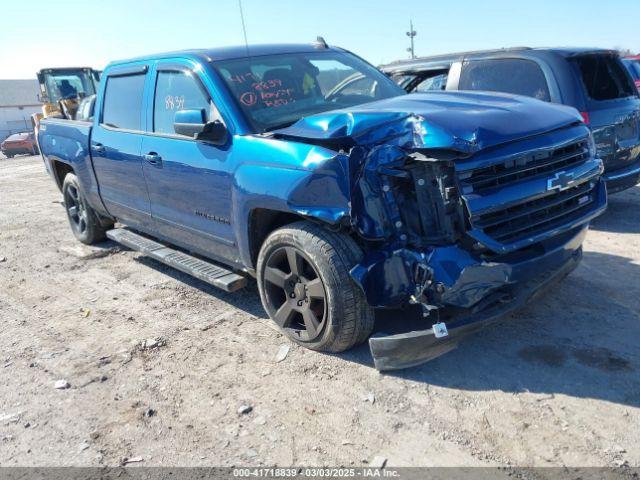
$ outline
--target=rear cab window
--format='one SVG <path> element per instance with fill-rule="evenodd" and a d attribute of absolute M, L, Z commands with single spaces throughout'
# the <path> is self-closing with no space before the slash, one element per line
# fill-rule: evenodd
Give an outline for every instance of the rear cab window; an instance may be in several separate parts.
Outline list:
<path fill-rule="evenodd" d="M 467 61 L 463 66 L 458 87 L 459 90 L 493 91 L 527 96 L 546 101 L 551 101 L 549 87 L 543 71 L 536 62 L 524 59 L 504 58 L 506 59 L 488 59 Z"/>
<path fill-rule="evenodd" d="M 608 54 L 589 54 L 576 57 L 573 61 L 579 72 L 585 92 L 589 99 L 596 101 L 603 101 L 619 99 L 635 96 L 636 92 L 634 87 L 625 71 L 620 59 L 614 55 Z"/>
<path fill-rule="evenodd" d="M 143 131 L 142 120 L 143 96 L 145 79 L 146 77 L 145 73 L 107 77 L 104 96 L 101 122 L 104 126 L 117 129 L 136 131 Z"/>

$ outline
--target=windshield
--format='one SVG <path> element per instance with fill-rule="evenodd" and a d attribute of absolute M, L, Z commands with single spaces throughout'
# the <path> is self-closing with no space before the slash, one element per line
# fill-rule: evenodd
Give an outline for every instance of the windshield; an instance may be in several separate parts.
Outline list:
<path fill-rule="evenodd" d="M 90 71 L 86 70 L 71 72 L 63 72 L 65 71 L 46 73 L 44 75 L 45 89 L 48 95 L 49 103 L 56 103 L 61 99 L 85 97 L 95 94 L 94 79 Z"/>
<path fill-rule="evenodd" d="M 373 101 L 401 95 L 406 93 L 390 79 L 372 66 L 355 56 L 347 53 L 332 51 L 326 51 L 251 57 L 217 62 L 214 65 L 256 132 L 262 132 L 285 127 L 306 116 L 336 109 L 346 108 Z"/>

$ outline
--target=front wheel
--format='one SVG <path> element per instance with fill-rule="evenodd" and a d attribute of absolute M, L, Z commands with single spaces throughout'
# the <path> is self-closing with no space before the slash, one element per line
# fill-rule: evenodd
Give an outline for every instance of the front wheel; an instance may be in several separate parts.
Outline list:
<path fill-rule="evenodd" d="M 96 213 L 86 201 L 80 189 L 78 180 L 75 174 L 69 173 L 64 178 L 62 191 L 66 210 L 71 229 L 75 237 L 81 242 L 90 245 L 101 241 L 105 239 L 106 228 L 102 226 Z"/>
<path fill-rule="evenodd" d="M 367 304 L 363 293 L 350 277 L 349 271 L 362 258 L 362 252 L 354 241 L 349 236 L 332 232 L 308 222 L 298 222 L 279 229 L 270 234 L 263 244 L 258 257 L 257 271 L 258 283 L 262 304 L 270 317 L 291 340 L 313 350 L 329 352 L 341 352 L 365 341 L 372 332 L 374 325 L 374 310 Z"/>

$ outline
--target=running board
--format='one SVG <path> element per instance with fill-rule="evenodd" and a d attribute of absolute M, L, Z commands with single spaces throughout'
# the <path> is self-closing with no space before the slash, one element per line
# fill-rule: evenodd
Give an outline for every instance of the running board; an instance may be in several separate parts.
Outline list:
<path fill-rule="evenodd" d="M 106 232 L 107 238 L 126 246 L 158 261 L 228 292 L 233 292 L 246 286 L 247 278 L 228 269 L 166 246 L 158 242 L 123 228 L 117 228 Z"/>

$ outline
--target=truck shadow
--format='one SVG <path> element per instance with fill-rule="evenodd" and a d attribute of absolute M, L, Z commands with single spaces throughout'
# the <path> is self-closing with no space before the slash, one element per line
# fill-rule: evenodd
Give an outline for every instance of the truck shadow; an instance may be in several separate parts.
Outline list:
<path fill-rule="evenodd" d="M 180 282 L 190 286 L 227 303 L 231 306 L 256 317 L 267 318 L 261 303 L 256 282 L 251 279 L 245 288 L 237 292 L 231 293 L 226 292 L 196 278 L 165 265 L 151 258 L 143 256 L 139 256 L 135 260 L 139 263 L 162 273 Z"/>
<path fill-rule="evenodd" d="M 472 391 L 486 391 L 525 392 L 568 395 L 576 397 L 600 399 L 636 407 L 640 406 L 640 356 L 636 340 L 640 334 L 640 267 L 627 258 L 602 253 L 586 253 L 583 264 L 564 281 L 538 301 L 473 336 L 463 339 L 457 349 L 423 365 L 386 374 L 407 380 Z M 368 348 L 364 346 L 342 355 L 347 360 L 373 367 Z"/>
<path fill-rule="evenodd" d="M 638 207 L 640 204 L 640 184 L 623 192 L 609 196 L 607 211 L 602 215 L 594 220 L 591 225 L 592 230 L 616 233 L 640 233 L 640 211 Z"/>

